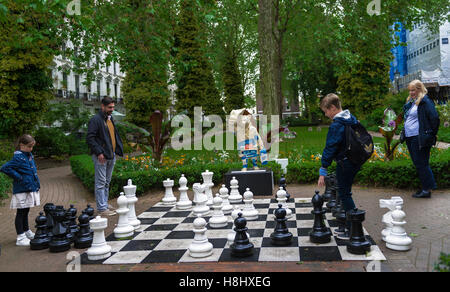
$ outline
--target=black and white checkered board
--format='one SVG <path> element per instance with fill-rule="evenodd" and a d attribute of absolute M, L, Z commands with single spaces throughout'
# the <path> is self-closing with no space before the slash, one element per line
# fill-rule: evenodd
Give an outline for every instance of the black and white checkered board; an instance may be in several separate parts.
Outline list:
<path fill-rule="evenodd" d="M 239 261 L 259 262 L 266 261 L 292 261 L 296 262 L 305 261 L 327 261 L 360 260 L 366 261 L 379 260 L 387 260 L 365 229 L 366 238 L 373 244 L 369 253 L 365 255 L 354 255 L 347 252 L 345 242 L 333 236 L 330 243 L 324 244 L 310 243 L 309 234 L 313 225 L 314 219 L 311 213 L 312 209 L 311 199 L 295 198 L 295 202 L 288 203 L 288 207 L 293 211 L 293 215 L 287 222 L 287 227 L 294 236 L 291 245 L 286 247 L 271 246 L 270 234 L 274 231 L 275 224 L 273 212 L 277 207 L 276 199 L 267 199 L 254 199 L 254 206 L 259 212 L 259 219 L 246 222 L 251 242 L 255 245 L 253 256 L 245 258 L 232 257 L 227 238 L 232 226 L 232 219 L 229 215 L 229 222 L 227 227 L 219 229 L 212 229 L 207 225 L 207 237 L 214 247 L 212 256 L 204 258 L 193 258 L 189 256 L 188 248 L 194 238 L 193 223 L 195 217 L 191 210 L 184 211 L 158 203 L 138 216 L 141 225 L 131 240 L 116 240 L 113 234 L 107 236 L 106 241 L 112 248 L 112 255 L 107 259 L 96 261 L 89 261 L 85 252 L 81 257 L 82 264 L 121 264 L 154 263 L 201 262 L 216 262 Z M 337 227 L 337 223 L 330 213 L 326 213 L 326 224 L 333 232 Z M 207 223 L 210 217 L 205 217 Z M 242 207 L 243 203 L 237 205 Z"/>

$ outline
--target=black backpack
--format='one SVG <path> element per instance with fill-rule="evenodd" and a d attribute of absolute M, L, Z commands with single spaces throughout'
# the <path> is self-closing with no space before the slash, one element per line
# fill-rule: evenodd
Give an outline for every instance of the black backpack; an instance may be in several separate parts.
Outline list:
<path fill-rule="evenodd" d="M 358 121 L 356 124 L 350 125 L 345 125 L 345 135 L 346 139 L 344 152 L 347 158 L 353 163 L 360 166 L 364 164 L 372 155 L 374 151 L 374 146 L 372 137 L 367 131 Z"/>

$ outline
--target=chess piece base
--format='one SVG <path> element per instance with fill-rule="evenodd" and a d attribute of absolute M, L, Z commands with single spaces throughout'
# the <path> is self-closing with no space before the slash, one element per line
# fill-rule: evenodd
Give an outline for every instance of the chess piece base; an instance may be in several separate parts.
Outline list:
<path fill-rule="evenodd" d="M 87 238 L 89 239 L 81 240 L 76 240 L 74 244 L 74 248 L 79 249 L 81 249 L 90 248 L 92 244 L 93 240 L 92 238 Z"/>
<path fill-rule="evenodd" d="M 53 253 L 63 252 L 69 250 L 71 246 L 70 241 L 68 240 L 63 240 L 59 241 L 50 241 L 49 246 L 49 251 Z"/>
<path fill-rule="evenodd" d="M 331 232 L 328 230 L 324 231 L 314 231 L 310 232 L 310 241 L 313 243 L 317 243 L 321 244 L 330 242 L 331 240 Z"/>
<path fill-rule="evenodd" d="M 234 242 L 230 247 L 231 249 L 231 256 L 243 258 L 241 257 L 247 257 L 253 255 L 253 247 L 254 247 L 252 243 L 244 244 L 246 245 L 241 245 L 241 244 L 237 246 L 236 245 Z"/>
<path fill-rule="evenodd" d="M 189 255 L 194 258 L 202 258 L 207 257 L 211 255 L 213 251 L 213 245 L 209 242 L 204 242 L 206 243 L 201 243 L 191 244 L 189 247 Z"/>
<path fill-rule="evenodd" d="M 40 239 L 35 238 L 30 241 L 30 249 L 33 250 L 40 250 L 47 249 L 49 246 L 50 238 L 46 237 L 48 238 Z"/>
<path fill-rule="evenodd" d="M 288 232 L 289 233 L 278 234 L 272 233 L 270 237 L 271 239 L 271 243 L 276 246 L 286 246 L 291 244 L 293 236 L 292 233 Z"/>
<path fill-rule="evenodd" d="M 363 255 L 370 251 L 371 249 L 371 244 L 367 241 L 359 242 L 361 241 L 350 241 L 347 246 L 347 251 L 350 253 L 358 255 Z"/>

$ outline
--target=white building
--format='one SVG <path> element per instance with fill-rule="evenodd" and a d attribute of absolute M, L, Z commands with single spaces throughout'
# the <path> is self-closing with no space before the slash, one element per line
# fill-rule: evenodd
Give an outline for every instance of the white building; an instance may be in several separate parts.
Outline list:
<path fill-rule="evenodd" d="M 425 85 L 429 92 L 429 96 L 439 102 L 448 100 L 450 93 L 450 46 L 449 42 L 450 34 L 450 23 L 447 22 L 440 26 L 438 33 L 431 33 L 423 22 L 416 23 L 412 31 L 408 30 L 406 35 L 407 45 L 407 65 L 408 75 L 399 78 L 399 84 L 400 88 L 406 88 L 409 82 L 415 79 L 421 80 Z"/>
<path fill-rule="evenodd" d="M 124 114 L 123 99 L 121 88 L 125 73 L 121 72 L 119 64 L 113 62 L 110 66 L 102 65 L 95 73 L 95 79 L 88 84 L 85 83 L 87 79 L 85 74 L 77 74 L 73 69 L 74 63 L 63 53 L 63 55 L 56 56 L 51 67 L 52 73 L 53 85 L 55 89 L 56 101 L 63 99 L 69 99 L 73 98 L 82 100 L 84 105 L 93 113 L 97 112 L 100 108 L 101 99 L 108 96 L 115 100 L 116 109 Z M 69 40 L 63 47 L 63 51 L 67 48 L 74 49 L 72 44 Z M 91 59 L 88 65 L 94 67 L 97 61 L 97 57 Z M 100 62 L 105 59 L 106 53 L 98 57 Z M 74 52 L 76 55 L 76 48 Z"/>

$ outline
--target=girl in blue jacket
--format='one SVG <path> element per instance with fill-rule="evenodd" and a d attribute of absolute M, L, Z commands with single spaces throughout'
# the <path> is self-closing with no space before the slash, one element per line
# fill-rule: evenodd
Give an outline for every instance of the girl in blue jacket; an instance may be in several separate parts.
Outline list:
<path fill-rule="evenodd" d="M 15 221 L 15 226 L 17 234 L 17 238 L 16 245 L 21 246 L 30 246 L 30 240 L 34 238 L 34 233 L 29 229 L 28 220 L 29 208 L 40 205 L 40 193 L 39 195 L 40 184 L 35 163 L 34 158 L 31 152 L 35 144 L 35 140 L 31 135 L 25 134 L 20 137 L 16 144 L 16 150 L 12 159 L 1 167 L 0 171 L 11 177 L 13 180 L 13 194 L 10 206 L 11 209 L 17 209 Z"/>
<path fill-rule="evenodd" d="M 431 198 L 431 190 L 437 187 L 433 173 L 429 165 L 430 151 L 432 146 L 436 144 L 436 138 L 438 131 L 440 122 L 438 114 L 433 101 L 427 95 L 427 90 L 423 83 L 418 80 L 414 80 L 408 85 L 409 93 L 407 101 L 403 108 L 404 116 L 404 135 L 408 149 L 410 153 L 412 161 L 415 166 L 422 188 L 412 196 L 416 198 Z"/>

